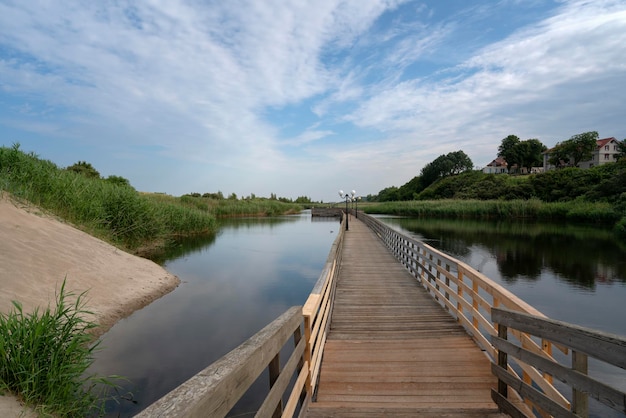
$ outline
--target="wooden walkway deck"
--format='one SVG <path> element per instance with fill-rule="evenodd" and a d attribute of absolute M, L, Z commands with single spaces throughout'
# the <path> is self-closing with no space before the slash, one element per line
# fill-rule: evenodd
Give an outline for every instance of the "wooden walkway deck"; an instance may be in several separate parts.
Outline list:
<path fill-rule="evenodd" d="M 379 239 L 366 225 L 351 217 L 344 245 L 331 325 L 323 356 L 316 402 L 309 404 L 306 417 L 373 417 L 377 416 L 424 417 L 444 417 L 461 416 L 478 417 L 501 416 L 490 396 L 490 388 L 496 387 L 496 379 L 491 373 L 489 360 L 460 325 L 431 298 L 422 287 L 389 252 Z"/>

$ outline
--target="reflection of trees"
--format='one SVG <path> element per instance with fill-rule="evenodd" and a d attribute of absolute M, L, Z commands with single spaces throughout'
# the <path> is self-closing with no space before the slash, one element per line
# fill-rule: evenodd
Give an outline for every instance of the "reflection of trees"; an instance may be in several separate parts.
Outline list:
<path fill-rule="evenodd" d="M 166 262 L 174 260 L 188 254 L 199 252 L 208 247 L 213 245 L 219 233 L 215 234 L 193 236 L 172 240 L 164 247 L 155 252 L 151 253 L 149 257 L 151 260 L 161 265 L 165 264 Z"/>
<path fill-rule="evenodd" d="M 500 273 L 505 281 L 510 283 L 516 281 L 517 277 L 521 275 L 532 280 L 536 280 L 540 278 L 542 270 L 542 261 L 540 257 L 536 257 L 523 251 L 518 251 L 517 248 L 507 248 L 503 249 L 495 248 L 488 249 L 495 254 Z"/>
<path fill-rule="evenodd" d="M 575 226 L 556 223 L 547 224 L 518 222 L 497 222 L 469 220 L 451 220 L 405 219 L 385 219 L 385 222 L 397 224 L 403 229 L 417 235 L 430 245 L 456 257 L 466 257 L 471 251 L 470 247 L 477 246 L 483 247 L 495 257 L 499 271 L 505 281 L 514 282 L 521 276 L 533 280 L 540 279 L 543 270 L 550 269 L 562 279 L 576 286 L 591 288 L 595 286 L 595 281 L 619 281 L 626 282 L 626 250 L 620 247 L 609 230 L 603 230 L 597 227 Z"/>
<path fill-rule="evenodd" d="M 147 258 L 161 265 L 186 255 L 199 252 L 214 244 L 216 239 L 225 228 L 233 230 L 249 230 L 253 228 L 257 228 L 261 225 L 267 225 L 271 228 L 289 222 L 297 222 L 302 215 L 289 215 L 287 216 L 265 217 L 246 217 L 222 218 L 218 220 L 218 230 L 217 234 L 203 235 L 184 237 L 172 240 L 164 247 L 149 254 Z"/>

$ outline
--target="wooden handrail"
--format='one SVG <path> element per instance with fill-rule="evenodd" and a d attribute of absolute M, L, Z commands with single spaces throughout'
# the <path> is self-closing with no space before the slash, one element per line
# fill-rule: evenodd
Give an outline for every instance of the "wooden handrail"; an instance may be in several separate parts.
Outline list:
<path fill-rule="evenodd" d="M 284 416 L 290 417 L 294 415 L 300 394 L 304 392 L 309 370 L 307 362 L 302 360 L 305 349 L 305 340 L 301 338 L 302 309 L 299 305 L 291 308 L 248 340 L 173 390 L 138 414 L 137 417 L 224 417 L 255 381 L 265 369 L 269 369 L 271 388 L 256 416 L 261 417 Z M 295 348 L 281 371 L 280 369 L 279 354 L 292 335 L 294 338 Z M 291 389 L 290 396 L 283 410 L 281 401 L 294 375 L 297 381 Z"/>
<path fill-rule="evenodd" d="M 516 406 L 507 400 L 507 389 L 510 387 L 526 398 L 532 399 L 544 411 L 555 416 L 566 416 L 587 417 L 589 413 L 588 396 L 617 411 L 626 414 L 626 393 L 596 380 L 588 375 L 587 366 L 587 357 L 592 357 L 622 369 L 626 369 L 626 338 L 619 336 L 563 322 L 505 309 L 493 308 L 491 312 L 492 318 L 499 326 L 500 331 L 498 336 L 492 336 L 492 342 L 501 354 L 497 365 L 492 365 L 492 371 L 499 378 L 498 392 L 492 391 L 492 397 L 503 410 L 514 416 L 520 412 Z M 571 410 L 558 404 L 532 386 L 509 373 L 511 357 L 548 373 L 572 388 L 572 405 Z M 571 367 L 563 365 L 556 361 L 538 355 L 508 340 L 508 334 L 512 328 L 568 347 L 572 350 Z"/>
<path fill-rule="evenodd" d="M 346 219 L 345 215 L 342 220 L 338 235 L 332 246 L 324 268 L 307 300 L 303 306 L 304 328 L 306 345 L 305 354 L 305 360 L 309 365 L 309 378 L 307 382 L 307 391 L 310 398 L 314 398 L 314 392 L 319 375 L 323 350 L 330 325 L 330 320 L 334 299 L 338 269 L 341 262 L 342 249 Z"/>
<path fill-rule="evenodd" d="M 424 287 L 466 330 L 486 353 L 495 364 L 497 360 L 497 350 L 490 341 L 490 337 L 498 334 L 497 327 L 491 317 L 492 308 L 503 307 L 545 318 L 542 313 L 481 273 L 464 263 L 424 243 L 404 235 L 371 216 L 359 212 L 359 220 L 367 224 L 379 237 L 393 254 Z M 535 367 L 520 361 L 519 365 L 522 371 L 522 380 L 527 383 L 536 385 L 551 399 L 557 404 L 565 408 L 570 408 L 570 401 L 554 387 L 551 375 L 541 372 Z M 516 338 L 521 341 L 525 349 L 541 357 L 553 360 L 552 351 L 553 345 L 567 354 L 567 347 L 544 339 L 538 344 L 525 332 L 513 331 Z M 536 405 L 527 398 L 523 400 L 530 406 L 525 413 L 531 414 L 531 408 Z M 509 373 L 517 374 L 513 369 L 509 369 Z"/>

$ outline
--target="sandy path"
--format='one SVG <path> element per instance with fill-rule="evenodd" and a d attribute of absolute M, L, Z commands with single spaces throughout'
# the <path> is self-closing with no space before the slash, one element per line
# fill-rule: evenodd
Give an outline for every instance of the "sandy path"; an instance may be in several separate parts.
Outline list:
<path fill-rule="evenodd" d="M 9 200 L 6 196 L 0 196 L 0 312 L 6 313 L 12 309 L 12 300 L 19 300 L 28 313 L 39 306 L 44 307 L 54 303 L 56 293 L 65 277 L 66 289 L 78 294 L 87 291 L 85 307 L 96 315 L 95 321 L 101 325 L 98 329 L 99 335 L 109 329 L 114 323 L 176 288 L 179 283 L 179 279 L 151 261 L 124 252 L 73 227 L 44 214 L 36 208 Z M 0 396 L 0 418 L 18 417 L 23 411 L 13 398 Z"/>

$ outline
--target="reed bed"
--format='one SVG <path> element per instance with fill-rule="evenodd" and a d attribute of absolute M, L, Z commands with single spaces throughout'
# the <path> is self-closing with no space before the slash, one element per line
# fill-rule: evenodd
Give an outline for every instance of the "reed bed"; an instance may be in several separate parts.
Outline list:
<path fill-rule="evenodd" d="M 89 178 L 58 167 L 52 162 L 39 159 L 35 154 L 22 152 L 17 144 L 10 148 L 0 147 L 0 190 L 6 190 L 16 198 L 26 200 L 76 225 L 90 233 L 129 250 L 137 250 L 143 247 L 154 247 L 174 237 L 215 233 L 217 229 L 216 216 L 272 215 L 300 211 L 300 205 L 265 199 L 237 200 L 218 200 L 188 196 L 176 197 L 159 194 L 146 194 L 138 192 L 130 186 L 117 184 L 101 179 Z"/>
<path fill-rule="evenodd" d="M 543 202 L 537 199 L 523 200 L 445 200 L 423 201 L 391 202 L 363 205 L 363 210 L 368 213 L 374 213 L 421 217 L 466 218 L 485 219 L 525 219 L 548 220 L 561 220 L 590 223 L 614 224 L 620 219 L 621 215 L 614 205 L 604 202 L 569 201 L 565 202 Z"/>

